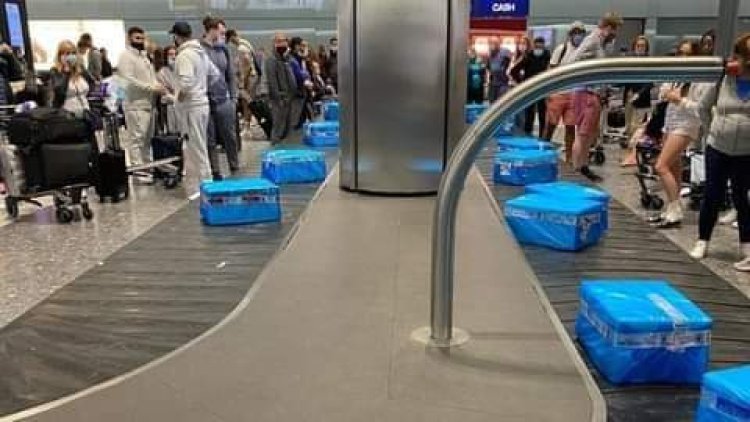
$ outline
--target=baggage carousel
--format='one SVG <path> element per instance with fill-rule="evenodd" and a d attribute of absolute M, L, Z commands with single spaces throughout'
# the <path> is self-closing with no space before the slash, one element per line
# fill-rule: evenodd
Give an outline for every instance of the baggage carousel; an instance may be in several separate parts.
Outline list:
<path fill-rule="evenodd" d="M 695 260 L 662 234 L 649 226 L 630 209 L 613 198 L 610 209 L 610 231 L 599 245 L 578 253 L 566 253 L 533 246 L 522 246 L 525 256 L 571 338 L 575 338 L 575 320 L 579 305 L 579 287 L 581 280 L 603 278 L 625 279 L 630 278 L 668 280 L 713 317 L 714 321 L 711 355 L 711 368 L 716 369 L 750 363 L 750 300 L 725 280 Z M 589 365 L 590 370 L 607 402 L 609 420 L 613 422 L 635 422 L 692 421 L 700 395 L 699 387 L 647 386 L 621 387 L 610 385 Z M 496 147 L 487 147 L 476 163 L 499 205 L 523 192 L 523 188 L 497 185 L 493 183 L 493 159 Z M 584 183 L 581 177 L 564 171 L 563 179 Z"/>

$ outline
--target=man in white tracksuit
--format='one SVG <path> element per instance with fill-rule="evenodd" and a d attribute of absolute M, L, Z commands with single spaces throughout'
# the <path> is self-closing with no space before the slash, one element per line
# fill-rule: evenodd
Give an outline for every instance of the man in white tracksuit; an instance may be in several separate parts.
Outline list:
<path fill-rule="evenodd" d="M 137 27 L 133 27 L 128 30 L 128 39 L 129 45 L 120 57 L 118 65 L 118 75 L 124 83 L 125 95 L 123 105 L 129 141 L 129 154 L 131 164 L 138 165 L 150 160 L 151 154 L 150 141 L 154 133 L 154 105 L 157 96 L 166 92 L 164 88 L 158 81 L 154 68 L 147 55 L 145 48 L 145 33 L 143 29 Z"/>
<path fill-rule="evenodd" d="M 177 80 L 177 99 L 176 110 L 182 117 L 182 133 L 187 135 L 187 142 L 185 150 L 185 157 L 187 174 L 186 187 L 189 197 L 198 192 L 199 185 L 202 180 L 210 179 L 212 175 L 207 146 L 207 135 L 210 111 L 207 91 L 208 87 L 208 77 L 217 72 L 211 63 L 210 59 L 198 40 L 192 39 L 192 30 L 189 24 L 185 22 L 177 22 L 170 31 L 178 48 L 175 69 Z"/>

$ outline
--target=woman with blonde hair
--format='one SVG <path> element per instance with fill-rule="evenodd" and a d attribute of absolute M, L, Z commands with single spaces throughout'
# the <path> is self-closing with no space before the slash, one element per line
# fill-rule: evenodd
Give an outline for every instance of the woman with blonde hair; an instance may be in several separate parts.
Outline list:
<path fill-rule="evenodd" d="M 64 40 L 58 46 L 55 61 L 51 70 L 49 84 L 51 106 L 55 108 L 61 108 L 80 117 L 86 115 L 89 110 L 89 104 L 87 98 L 89 91 L 94 88 L 94 80 L 84 67 L 75 44 L 68 40 Z"/>

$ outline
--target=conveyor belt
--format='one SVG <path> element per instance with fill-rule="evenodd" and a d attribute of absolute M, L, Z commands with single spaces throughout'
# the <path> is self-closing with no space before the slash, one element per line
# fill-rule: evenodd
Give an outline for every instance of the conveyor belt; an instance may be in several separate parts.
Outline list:
<path fill-rule="evenodd" d="M 172 351 L 193 339 L 219 322 L 241 301 L 257 277 L 294 228 L 301 214 L 319 188 L 319 184 L 282 186 L 283 219 L 281 223 L 252 226 L 206 227 L 199 222 L 198 201 L 192 202 L 110 257 L 99 266 L 85 273 L 0 331 L 0 415 L 8 414 L 71 394 L 134 369 Z M 338 152 L 331 150 L 328 154 L 329 168 L 333 168 Z M 259 160 L 255 159 L 253 173 L 257 175 Z"/>
<path fill-rule="evenodd" d="M 671 282 L 712 316 L 715 320 L 711 366 L 717 368 L 750 362 L 750 300 L 726 281 L 699 263 L 691 259 L 688 254 L 657 231 L 650 228 L 634 213 L 616 200 L 612 200 L 610 212 L 610 230 L 605 239 L 598 245 L 579 253 L 565 253 L 532 246 L 523 246 L 524 253 L 568 332 L 574 338 L 574 324 L 578 306 L 578 288 L 581 280 L 599 277 L 610 278 L 626 278 L 630 277 L 664 279 Z M 692 421 L 699 396 L 699 388 L 678 388 L 669 386 L 619 387 L 610 385 L 590 366 L 592 372 L 607 401 L 609 420 L 615 422 L 661 422 Z M 477 164 L 495 196 L 501 202 L 521 194 L 522 188 L 494 185 L 492 178 L 492 159 L 496 148 L 490 147 L 484 151 Z M 571 174 L 564 174 L 565 179 L 583 182 Z"/>

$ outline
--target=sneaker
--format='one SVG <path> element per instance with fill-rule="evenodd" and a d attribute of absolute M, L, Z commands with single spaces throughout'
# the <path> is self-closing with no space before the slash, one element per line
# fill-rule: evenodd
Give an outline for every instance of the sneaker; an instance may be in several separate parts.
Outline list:
<path fill-rule="evenodd" d="M 736 221 L 732 223 L 732 227 L 735 229 L 739 229 L 739 226 L 737 221 Z"/>
<path fill-rule="evenodd" d="M 750 272 L 750 257 L 746 257 L 745 259 L 741 261 L 734 264 L 735 271 L 736 270 L 742 272 Z"/>
<path fill-rule="evenodd" d="M 697 241 L 694 247 L 690 253 L 690 256 L 695 259 L 698 260 L 704 259 L 706 257 L 708 248 L 708 241 Z"/>
<path fill-rule="evenodd" d="M 737 222 L 737 211 L 733 209 L 732 209 L 719 219 L 719 224 L 724 225 L 732 225 L 732 224 Z"/>
<path fill-rule="evenodd" d="M 134 176 L 134 181 L 136 184 L 143 185 L 153 185 L 154 183 L 154 179 L 153 175 L 147 174 L 138 174 Z"/>
<path fill-rule="evenodd" d="M 602 182 L 603 178 L 592 171 L 591 171 L 589 167 L 581 167 L 580 172 L 581 174 L 592 182 L 597 183 Z"/>

